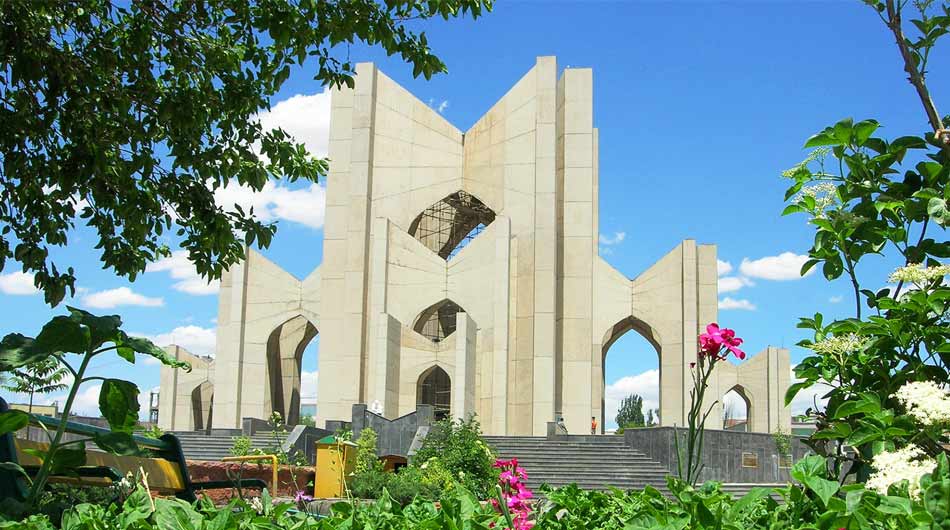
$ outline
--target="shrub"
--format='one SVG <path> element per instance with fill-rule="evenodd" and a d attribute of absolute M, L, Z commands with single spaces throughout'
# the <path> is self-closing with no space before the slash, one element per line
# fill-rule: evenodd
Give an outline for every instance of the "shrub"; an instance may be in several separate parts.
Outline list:
<path fill-rule="evenodd" d="M 496 459 L 494 453 L 481 438 L 480 424 L 473 415 L 464 421 L 447 419 L 439 422 L 431 429 L 419 451 L 414 456 L 412 464 L 420 467 L 433 458 L 437 458 L 440 465 L 457 481 L 481 499 L 489 498 L 498 480 L 498 470 L 492 467 Z"/>
<path fill-rule="evenodd" d="M 228 450 L 232 456 L 249 456 L 252 452 L 252 439 L 246 436 L 238 436 L 232 438 L 232 447 Z"/>
<path fill-rule="evenodd" d="M 358 475 L 362 473 L 374 471 L 382 471 L 383 463 L 379 460 L 377 452 L 377 443 L 378 437 L 376 433 L 373 429 L 366 427 L 360 433 L 360 438 L 356 441 L 357 447 L 357 453 L 354 473 Z"/>

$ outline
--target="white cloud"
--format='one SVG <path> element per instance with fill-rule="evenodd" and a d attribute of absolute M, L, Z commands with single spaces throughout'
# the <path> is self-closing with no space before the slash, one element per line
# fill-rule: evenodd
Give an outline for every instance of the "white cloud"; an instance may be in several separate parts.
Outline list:
<path fill-rule="evenodd" d="M 747 419 L 748 413 L 748 408 L 746 403 L 742 397 L 734 390 L 731 390 L 722 397 L 723 415 L 725 417 L 727 412 L 731 419 L 736 420 L 742 420 Z M 713 428 L 719 428 L 718 426 Z"/>
<path fill-rule="evenodd" d="M 156 272 L 167 271 L 173 280 L 179 280 L 172 285 L 174 290 L 194 295 L 209 295 L 218 293 L 220 284 L 219 280 L 208 282 L 198 274 L 193 264 L 189 261 L 187 251 L 174 251 L 171 256 L 162 259 L 156 262 L 147 265 L 146 272 Z"/>
<path fill-rule="evenodd" d="M 84 295 L 81 299 L 81 303 L 89 308 L 104 309 L 109 309 L 122 306 L 131 306 L 156 307 L 164 305 L 164 300 L 160 297 L 149 297 L 136 293 L 127 287 L 120 287 L 118 288 L 95 292 Z"/>
<path fill-rule="evenodd" d="M 659 369 L 654 369 L 635 375 L 622 377 L 613 383 L 606 386 L 604 399 L 605 407 L 605 424 L 614 425 L 620 402 L 626 397 L 632 394 L 636 394 L 643 398 L 643 411 L 645 415 L 647 410 L 659 408 Z"/>
<path fill-rule="evenodd" d="M 156 386 L 151 388 L 140 388 L 140 392 L 138 396 L 139 410 L 139 416 L 140 420 L 147 421 L 149 418 L 150 392 L 159 392 L 160 387 Z"/>
<path fill-rule="evenodd" d="M 826 383 L 817 383 L 810 387 L 800 390 L 790 405 L 792 415 L 797 415 L 804 414 L 808 408 L 824 410 L 828 400 L 821 397 L 833 388 Z M 791 368 L 791 385 L 803 381 L 796 377 L 794 371 L 794 365 Z"/>
<path fill-rule="evenodd" d="M 734 299 L 730 297 L 726 297 L 718 301 L 718 308 L 722 310 L 740 310 L 755 311 L 758 307 L 746 299 Z"/>
<path fill-rule="evenodd" d="M 326 191 L 323 186 L 315 183 L 306 188 L 292 189 L 269 180 L 260 191 L 256 192 L 247 186 L 241 186 L 234 182 L 226 187 L 217 189 L 214 193 L 217 204 L 226 209 L 232 209 L 236 203 L 246 212 L 253 208 L 256 219 L 266 222 L 280 219 L 300 224 L 315 229 L 322 228 L 325 216 Z"/>
<path fill-rule="evenodd" d="M 717 259 L 717 275 L 722 276 L 728 274 L 733 270 L 733 265 L 729 262 Z"/>
<path fill-rule="evenodd" d="M 747 278 L 740 276 L 729 276 L 718 278 L 718 292 L 723 293 L 732 292 L 740 290 L 742 287 L 755 285 L 752 281 Z"/>
<path fill-rule="evenodd" d="M 301 403 L 306 404 L 316 404 L 318 381 L 318 371 L 301 371 L 300 396 Z"/>
<path fill-rule="evenodd" d="M 443 100 L 437 103 L 433 97 L 428 100 L 428 106 L 436 110 L 439 114 L 443 114 L 444 112 L 450 105 L 448 100 Z"/>
<path fill-rule="evenodd" d="M 20 271 L 15 271 L 7 274 L 0 274 L 0 292 L 10 295 L 34 295 L 40 292 L 34 285 L 34 275 L 31 273 L 27 273 Z"/>
<path fill-rule="evenodd" d="M 208 356 L 214 356 L 216 337 L 216 328 L 204 328 L 194 325 L 178 326 L 169 332 L 155 335 L 149 335 L 141 333 L 129 333 L 130 336 L 137 336 L 147 338 L 160 347 L 172 345 L 178 345 L 195 355 Z M 151 357 L 147 357 L 144 362 L 148 364 L 158 364 L 158 361 Z"/>
<path fill-rule="evenodd" d="M 843 299 L 843 297 L 839 295 L 835 295 L 837 296 L 831 296 L 828 301 L 831 303 L 835 304 L 840 303 Z"/>
<path fill-rule="evenodd" d="M 259 114 L 258 118 L 265 132 L 275 128 L 281 128 L 299 142 L 304 143 L 311 155 L 322 158 L 327 157 L 330 121 L 330 108 L 331 98 L 329 89 L 325 89 L 322 93 L 306 95 L 298 94 L 272 105 L 271 110 Z"/>
<path fill-rule="evenodd" d="M 98 400 L 101 388 L 101 384 L 97 384 L 92 386 L 82 386 L 76 395 L 71 408 L 71 413 L 83 416 L 99 417 L 100 415 Z M 57 402 L 61 411 L 67 399 L 67 393 L 47 397 L 43 399 L 43 404 L 50 404 Z"/>
<path fill-rule="evenodd" d="M 776 256 L 768 256 L 755 260 L 743 259 L 740 265 L 740 272 L 748 277 L 782 281 L 789 280 L 796 280 L 801 278 L 800 269 L 809 258 L 805 255 L 800 255 L 790 252 L 784 252 Z M 816 270 L 812 267 L 805 276 L 813 274 Z"/>
<path fill-rule="evenodd" d="M 608 235 L 600 234 L 599 237 L 599 243 L 606 246 L 615 245 L 620 243 L 624 241 L 626 236 L 625 232 L 615 232 L 612 236 Z"/>

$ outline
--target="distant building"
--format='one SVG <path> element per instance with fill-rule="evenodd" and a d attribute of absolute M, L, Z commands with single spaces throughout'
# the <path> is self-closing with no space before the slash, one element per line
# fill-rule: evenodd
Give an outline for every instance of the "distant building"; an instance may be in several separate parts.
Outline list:
<path fill-rule="evenodd" d="M 29 404 L 17 403 L 12 403 L 8 406 L 13 410 L 18 410 L 44 416 L 59 417 L 58 403 L 54 403 L 51 405 L 43 405 L 33 404 L 31 409 Z"/>

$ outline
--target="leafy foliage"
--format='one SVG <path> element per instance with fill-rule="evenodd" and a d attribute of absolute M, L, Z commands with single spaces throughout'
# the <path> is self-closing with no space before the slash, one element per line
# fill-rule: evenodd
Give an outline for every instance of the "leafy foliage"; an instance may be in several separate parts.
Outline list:
<path fill-rule="evenodd" d="M 445 419 L 434 425 L 425 439 L 422 446 L 413 458 L 412 465 L 422 466 L 431 461 L 434 466 L 436 462 L 467 489 L 480 498 L 488 498 L 497 482 L 498 470 L 493 467 L 496 459 L 494 453 L 481 438 L 480 423 L 472 416 L 465 420 Z"/>
<path fill-rule="evenodd" d="M 642 408 L 643 400 L 641 396 L 634 394 L 626 397 L 622 400 L 616 417 L 617 426 L 621 428 L 640 427 L 646 426 L 646 422 Z"/>
<path fill-rule="evenodd" d="M 63 442 L 66 423 L 61 423 L 55 432 L 49 436 L 49 448 L 45 451 L 36 450 L 32 453 L 43 462 L 32 480 L 28 504 L 36 504 L 51 474 L 62 474 L 85 464 L 85 441 L 93 441 L 101 450 L 121 454 L 137 454 L 139 450 L 132 436 L 138 417 L 138 389 L 132 382 L 86 375 L 91 360 L 112 350 L 122 359 L 134 364 L 136 353 L 152 356 L 168 366 L 190 369 L 189 365 L 171 358 L 160 348 L 145 339 L 128 337 L 121 329 L 122 322 L 118 316 L 99 317 L 85 311 L 70 307 L 68 315 L 53 317 L 34 339 L 16 333 L 5 336 L 0 344 L 0 370 L 14 370 L 54 359 L 74 377 L 61 415 L 68 419 L 81 383 L 102 379 L 99 401 L 100 414 L 108 420 L 112 432 L 85 440 Z M 20 411 L 0 412 L 0 435 L 26 427 L 31 415 Z M 65 360 L 70 353 L 80 355 L 78 366 L 74 366 Z M 15 464 L 6 463 L 24 474 Z"/>
<path fill-rule="evenodd" d="M 63 382 L 68 375 L 68 371 L 61 364 L 57 358 L 50 357 L 14 370 L 8 375 L 9 379 L 4 382 L 3 388 L 11 392 L 29 394 L 29 409 L 31 413 L 35 394 L 47 394 L 63 390 L 68 386 Z"/>
<path fill-rule="evenodd" d="M 50 247 L 66 245 L 78 221 L 98 232 L 97 248 L 104 266 L 133 281 L 148 263 L 170 253 L 164 242 L 167 232 L 174 232 L 201 274 L 213 279 L 244 257 L 244 244 L 268 247 L 276 229 L 239 207 L 224 209 L 214 203 L 214 191 L 231 184 L 260 191 L 269 179 L 314 180 L 327 172 L 327 160 L 316 159 L 282 129 L 265 130 L 257 118 L 297 66 L 311 71 L 319 85 L 353 85 L 354 67 L 344 50 L 359 40 L 403 59 L 413 67 L 413 75 L 429 78 L 447 68 L 430 50 L 425 33 L 412 30 L 410 21 L 471 15 L 474 19 L 491 8 L 491 0 L 415 0 L 392 2 L 369 0 L 238 0 L 121 2 L 105 0 L 58 2 L 8 0 L 0 11 L 0 233 L 0 270 L 10 257 L 34 275 L 34 280 L 52 306 L 75 290 L 75 270 L 56 265 L 50 257 Z"/>

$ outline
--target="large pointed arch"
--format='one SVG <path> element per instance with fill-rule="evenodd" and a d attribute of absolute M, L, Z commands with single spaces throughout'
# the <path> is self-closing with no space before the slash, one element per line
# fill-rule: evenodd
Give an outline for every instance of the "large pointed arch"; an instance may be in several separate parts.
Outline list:
<path fill-rule="evenodd" d="M 652 348 L 656 355 L 656 367 L 655 374 L 651 369 L 638 376 L 647 380 L 649 389 L 655 388 L 657 402 L 656 407 L 656 412 L 650 414 L 656 421 L 660 421 L 657 417 L 663 400 L 660 371 L 662 366 L 660 362 L 662 350 L 661 346 L 662 341 L 656 329 L 645 321 L 633 316 L 627 316 L 606 330 L 601 341 L 600 364 L 600 388 L 595 390 L 595 398 L 599 393 L 600 407 L 599 429 L 602 433 L 612 418 L 607 417 L 606 401 L 607 397 L 607 358 L 609 350 L 619 340 L 632 332 L 634 336 L 643 341 L 642 347 L 648 350 Z M 650 409 L 642 411 L 646 417 Z M 651 380 L 654 376 L 656 379 L 655 383 Z"/>
<path fill-rule="evenodd" d="M 495 219 L 495 212 L 478 198 L 466 191 L 458 191 L 449 195 L 425 209 L 409 225 L 409 233 L 424 245 L 447 261 L 461 250 Z"/>
<path fill-rule="evenodd" d="M 318 333 L 317 329 L 305 316 L 297 315 L 287 320 L 278 326 L 269 334 L 266 348 L 267 356 L 267 385 L 269 390 L 270 410 L 280 413 L 286 424 L 295 425 L 300 421 L 302 359 L 304 351 Z"/>
<path fill-rule="evenodd" d="M 722 416 L 723 420 L 722 429 L 729 430 L 748 432 L 752 431 L 754 409 L 753 408 L 753 399 L 751 394 L 747 388 L 740 384 L 736 384 L 724 393 L 721 399 L 723 412 Z M 744 414 L 740 411 L 729 411 L 730 404 L 728 397 L 731 393 L 739 397 L 739 401 L 738 405 L 743 405 L 745 409 Z"/>
<path fill-rule="evenodd" d="M 416 392 L 416 409 L 421 405 L 432 405 L 437 420 L 447 418 L 451 413 L 452 398 L 451 393 L 451 379 L 448 373 L 439 365 L 434 365 L 421 373 L 417 381 Z"/>

